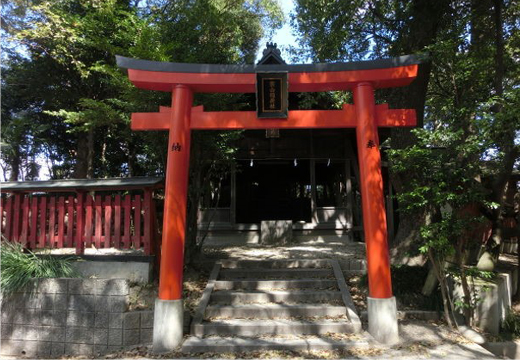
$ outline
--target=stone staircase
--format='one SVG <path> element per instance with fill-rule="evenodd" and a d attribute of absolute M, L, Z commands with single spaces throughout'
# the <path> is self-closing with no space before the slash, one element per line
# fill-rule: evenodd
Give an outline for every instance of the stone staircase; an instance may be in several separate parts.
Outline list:
<path fill-rule="evenodd" d="M 181 351 L 186 353 L 221 352 L 239 352 L 261 350 L 328 350 L 343 349 L 350 346 L 368 346 L 368 342 L 357 340 L 347 334 L 361 333 L 361 324 L 338 262 L 334 260 L 290 260 L 240 261 L 224 260 L 215 264 L 191 325 L 191 336 L 184 342 Z"/>

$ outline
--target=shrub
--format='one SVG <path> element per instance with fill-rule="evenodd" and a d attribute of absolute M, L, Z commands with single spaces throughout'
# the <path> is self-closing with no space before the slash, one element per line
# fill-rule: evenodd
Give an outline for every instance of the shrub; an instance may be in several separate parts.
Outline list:
<path fill-rule="evenodd" d="M 506 331 L 510 333 L 516 338 L 520 337 L 520 314 L 512 312 L 510 312 L 507 316 L 503 324 L 503 329 Z"/>
<path fill-rule="evenodd" d="M 440 311 L 442 308 L 442 300 L 440 292 L 438 287 L 430 296 L 424 296 L 421 292 L 429 271 L 427 267 L 423 266 L 391 265 L 391 270 L 392 290 L 399 303 L 403 308 L 415 308 L 423 310 Z M 368 288 L 368 277 L 365 273 L 360 280 L 360 286 Z"/>
<path fill-rule="evenodd" d="M 428 268 L 423 266 L 391 265 L 391 280 L 394 294 L 399 295 L 399 294 L 420 293 L 420 292 L 428 274 Z M 368 277 L 366 274 L 362 276 L 361 282 L 363 286 L 368 287 Z"/>
<path fill-rule="evenodd" d="M 395 265 L 391 267 L 392 283 L 395 295 L 403 294 L 412 293 L 420 293 L 425 282 L 428 274 L 428 268 L 425 266 L 417 266 Z"/>
<path fill-rule="evenodd" d="M 40 278 L 79 277 L 70 264 L 72 258 L 57 258 L 49 255 L 37 256 L 30 251 L 24 252 L 23 248 L 21 244 L 3 241 L 0 252 L 0 292 L 5 296 L 17 291 L 21 289 L 28 284 L 31 279 Z"/>

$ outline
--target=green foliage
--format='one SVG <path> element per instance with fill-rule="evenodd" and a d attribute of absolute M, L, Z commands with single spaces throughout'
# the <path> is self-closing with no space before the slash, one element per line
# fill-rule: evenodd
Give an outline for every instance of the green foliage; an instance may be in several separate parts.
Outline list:
<path fill-rule="evenodd" d="M 50 2 L 29 2 L 25 4 L 25 11 L 21 13 L 12 8 L 2 9 L 2 17 L 14 25 L 5 29 L 1 48 L 6 48 L 8 42 L 16 45 L 18 51 L 11 53 L 2 64 L 6 75 L 2 82 L 3 93 L 9 94 L 7 103 L 2 102 L 2 117 L 9 119 L 19 118 L 21 113 L 30 120 L 27 139 L 38 139 L 37 147 L 32 146 L 37 155 L 45 157 L 52 177 L 69 177 L 79 163 L 87 161 L 86 154 L 80 147 L 80 140 L 84 139 L 87 131 L 92 131 L 107 134 L 123 125 L 127 126 L 129 101 L 121 95 L 131 87 L 124 74 L 116 69 L 114 57 L 116 53 L 127 54 L 126 50 L 134 41 L 135 34 L 145 22 L 138 19 L 135 12 L 121 1 L 84 1 L 64 0 Z M 13 143 L 14 150 L 23 147 L 25 143 Z M 7 130 L 11 124 L 7 122 Z"/>
<path fill-rule="evenodd" d="M 3 124 L 1 154 L 0 156 L 2 160 L 1 164 L 4 171 L 4 178 L 8 179 L 6 163 L 11 164 L 11 180 L 16 180 L 19 174 L 22 173 L 25 180 L 32 180 L 38 177 L 40 166 L 36 161 L 36 157 L 41 148 L 41 142 L 38 135 L 44 132 L 45 126 L 34 125 L 31 118 L 27 112 L 20 112 L 15 116 L 3 118 Z"/>
<path fill-rule="evenodd" d="M 479 157 L 482 152 L 482 145 L 477 138 L 464 138 L 462 131 L 456 131 L 441 129 L 433 131 L 426 129 L 413 130 L 417 138 L 417 143 L 405 149 L 392 150 L 388 152 L 392 165 L 392 171 L 399 175 L 407 176 L 409 183 L 408 188 L 397 195 L 401 211 L 409 212 L 440 209 L 439 213 L 434 220 L 422 226 L 420 232 L 422 240 L 420 251 L 426 255 L 431 250 L 441 258 L 445 259 L 455 253 L 456 245 L 460 239 L 467 235 L 467 229 L 473 227 L 479 223 L 482 217 L 470 215 L 467 210 L 474 203 L 485 203 L 486 191 L 481 182 L 477 181 L 480 171 Z"/>
<path fill-rule="evenodd" d="M 283 20 L 283 15 L 277 1 L 271 0 L 247 0 L 239 1 L 217 0 L 180 0 L 176 1 L 149 1 L 151 21 L 158 26 L 162 41 L 166 43 L 170 61 L 200 63 L 253 63 L 259 41 L 265 31 L 270 32 L 280 27 Z"/>
<path fill-rule="evenodd" d="M 509 312 L 503 324 L 503 329 L 508 332 L 512 334 L 514 338 L 516 338 L 520 337 L 520 314 L 512 312 Z"/>
<path fill-rule="evenodd" d="M 361 0 L 344 2 L 319 0 L 296 0 L 295 5 L 295 13 L 292 19 L 293 24 L 301 35 L 300 42 L 310 53 L 314 60 L 321 62 L 334 61 L 339 59 L 346 60 L 361 60 L 369 54 L 372 45 L 366 34 L 370 31 L 376 34 L 377 20 L 371 16 L 370 11 L 360 10 L 365 4 Z M 374 6 L 378 8 L 384 3 L 383 8 L 387 2 L 372 2 L 370 7 Z M 385 8 L 383 14 L 388 13 Z M 372 39 L 377 42 L 377 37 Z"/>
<path fill-rule="evenodd" d="M 497 277 L 497 273 L 490 271 L 486 271 L 478 269 L 476 266 L 471 266 L 466 269 L 466 273 L 468 277 L 469 276 L 476 278 L 480 278 L 484 280 L 491 280 Z"/>
<path fill-rule="evenodd" d="M 125 73 L 116 67 L 115 55 L 161 61 L 234 64 L 253 63 L 260 39 L 281 26 L 283 15 L 277 0 L 182 0 L 176 1 L 150 0 L 144 5 L 138 1 L 107 0 L 16 1 L 2 9 L 3 31 L 2 49 L 7 50 L 1 89 L 8 94 L 7 102 L 2 101 L 2 118 L 7 126 L 7 134 L 13 133 L 10 151 L 2 155 L 7 165 L 4 172 L 15 168 L 22 152 L 34 138 L 39 141 L 30 147 L 34 154 L 44 156 L 48 161 L 52 177 L 95 177 L 165 175 L 168 135 L 164 132 L 132 132 L 129 127 L 131 112 L 157 111 L 158 105 L 171 106 L 171 94 L 140 90 L 129 82 Z M 233 144 L 241 132 L 193 132 L 190 169 L 189 231 L 188 246 L 196 231 L 196 211 L 198 202 L 205 192 L 218 188 L 212 181 L 230 170 L 235 151 Z M 204 105 L 207 110 L 240 110 L 251 105 L 248 96 L 232 94 L 196 94 L 194 103 Z M 25 126 L 16 126 L 23 117 Z M 18 178 L 15 170 L 14 181 Z"/>
<path fill-rule="evenodd" d="M 26 117 L 30 126 L 24 127 L 26 135 L 19 141 L 9 141 L 15 154 L 30 146 L 36 156 L 43 155 L 48 161 L 52 177 L 88 176 L 97 177 L 149 175 L 164 175 L 167 134 L 129 131 L 130 112 L 157 111 L 158 105 L 171 105 L 171 97 L 166 93 L 139 90 L 129 82 L 125 73 L 116 67 L 115 54 L 151 60 L 208 63 L 252 63 L 260 40 L 264 34 L 279 27 L 284 17 L 276 0 L 246 0 L 238 1 L 220 0 L 174 1 L 150 0 L 143 6 L 137 2 L 114 0 L 58 0 L 54 1 L 17 1 L 2 8 L 2 48 L 4 52 L 2 87 L 2 117 L 4 128 L 16 127 L 15 118 Z M 196 95 L 195 103 L 210 97 L 220 111 L 241 101 L 241 97 L 225 95 Z M 16 166 L 16 156 L 7 154 L 3 157 L 7 165 L 5 172 Z"/>
<path fill-rule="evenodd" d="M 33 253 L 29 251 L 24 252 L 23 247 L 18 243 L 11 243 L 3 240 L 0 251 L 1 258 L 0 259 L 0 288 L 2 295 L 6 296 L 22 289 L 33 279 L 41 278 L 78 277 L 78 275 L 71 267 L 70 262 L 73 258 L 57 258 L 50 256 L 37 256 Z"/>
<path fill-rule="evenodd" d="M 415 53 L 428 53 L 429 62 L 421 66 L 418 83 L 424 80 L 425 102 L 418 103 L 421 94 L 411 93 L 401 90 L 379 92 L 379 96 L 391 104 L 416 108 L 419 116 L 424 111 L 426 128 L 409 136 L 403 131 L 395 130 L 390 143 L 395 149 L 409 147 L 398 155 L 411 161 L 391 165 L 397 173 L 406 174 L 401 180 L 408 193 L 401 196 L 399 207 L 415 204 L 416 209 L 426 209 L 432 202 L 440 203 L 444 197 L 447 201 L 465 202 L 460 193 L 470 193 L 476 188 L 469 179 L 479 179 L 479 175 L 493 175 L 511 172 L 514 162 L 510 159 L 518 156 L 520 120 L 517 110 L 519 105 L 519 81 L 518 50 L 520 42 L 518 17 L 520 8 L 515 2 L 467 2 L 433 1 L 403 2 L 394 0 L 337 2 L 297 0 L 292 25 L 300 33 L 299 41 L 300 49 L 294 49 L 316 61 L 357 60 Z M 430 186 L 438 172 L 445 172 L 455 179 L 462 173 L 464 180 L 458 183 L 441 179 L 438 186 Z M 497 201 L 497 192 L 492 196 L 487 183 L 487 200 L 480 194 L 470 194 L 488 203 Z M 497 29 L 496 6 L 500 4 L 500 33 Z M 432 172 L 425 184 L 420 178 L 428 171 Z M 408 177 L 416 171 L 422 176 L 413 176 L 410 184 Z M 432 156 L 437 159 L 435 164 L 428 159 Z M 436 190 L 441 190 L 441 197 L 435 195 Z M 448 189 L 454 184 L 451 196 Z M 438 148 L 445 149 L 442 156 Z"/>

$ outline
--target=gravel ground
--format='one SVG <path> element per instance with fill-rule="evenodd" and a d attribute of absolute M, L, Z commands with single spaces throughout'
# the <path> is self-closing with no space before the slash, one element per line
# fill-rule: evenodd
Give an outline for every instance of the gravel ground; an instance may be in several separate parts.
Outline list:
<path fill-rule="evenodd" d="M 401 340 L 399 344 L 386 348 L 382 356 L 386 358 L 397 358 L 401 357 L 420 358 L 470 359 L 496 358 L 495 356 L 483 348 L 471 342 L 455 331 L 451 330 L 441 322 L 413 321 L 400 321 L 399 330 Z"/>
<path fill-rule="evenodd" d="M 369 340 L 369 346 L 350 346 L 340 351 L 259 351 L 243 353 L 223 353 L 183 354 L 177 351 L 160 355 L 154 354 L 147 347 L 142 347 L 106 355 L 103 359 L 129 358 L 134 359 L 180 359 L 193 358 L 248 359 L 387 359 L 497 359 L 494 355 L 481 347 L 467 340 L 459 334 L 451 330 L 441 323 L 437 322 L 411 321 L 401 321 L 399 327 L 401 340 L 398 344 L 391 346 L 385 346 L 375 343 L 367 333 L 347 337 L 335 336 L 333 340 L 356 341 Z M 85 358 L 83 356 L 70 359 Z M 300 339 L 306 336 L 299 336 Z"/>

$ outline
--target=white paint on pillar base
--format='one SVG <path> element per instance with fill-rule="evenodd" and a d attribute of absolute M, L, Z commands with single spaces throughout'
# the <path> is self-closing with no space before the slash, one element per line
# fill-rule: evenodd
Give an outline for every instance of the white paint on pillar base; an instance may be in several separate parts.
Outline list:
<path fill-rule="evenodd" d="M 184 313 L 182 300 L 166 300 L 156 299 L 155 303 L 153 335 L 153 351 L 156 353 L 161 353 L 173 351 L 182 343 L 183 337 L 183 323 Z"/>
<path fill-rule="evenodd" d="M 375 340 L 383 344 L 393 345 L 399 341 L 397 317 L 396 297 L 386 298 L 375 298 L 367 297 L 369 332 Z"/>

